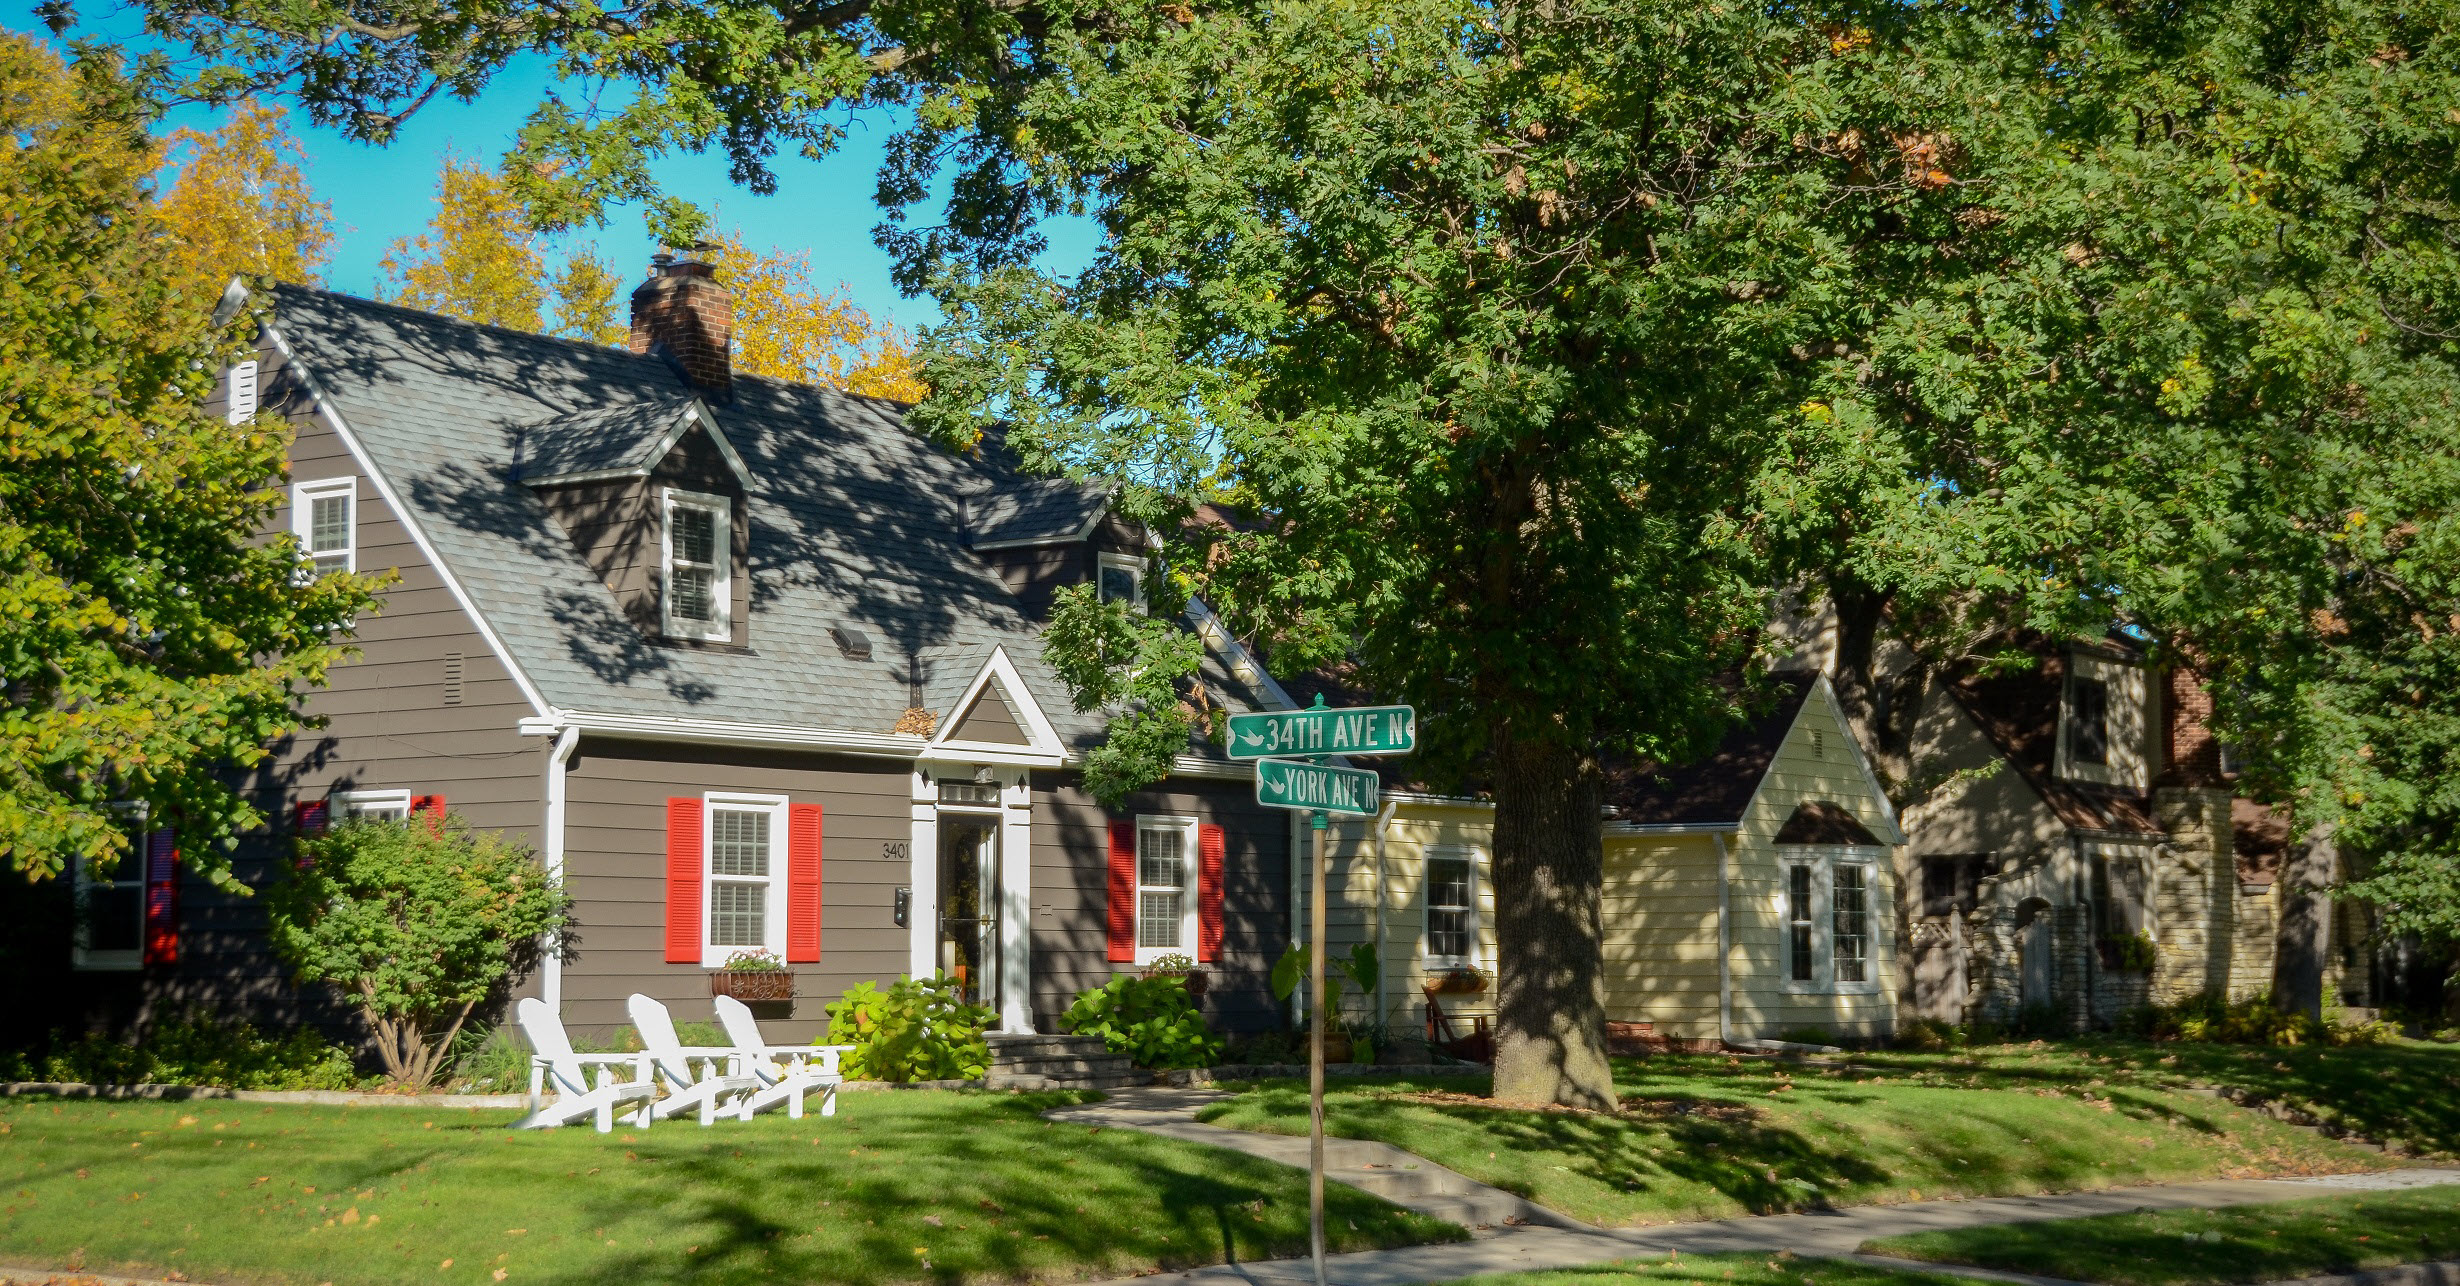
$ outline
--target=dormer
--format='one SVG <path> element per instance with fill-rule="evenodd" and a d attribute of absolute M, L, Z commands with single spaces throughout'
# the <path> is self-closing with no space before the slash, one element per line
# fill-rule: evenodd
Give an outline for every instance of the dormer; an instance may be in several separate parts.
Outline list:
<path fill-rule="evenodd" d="M 712 410 L 696 396 L 586 412 L 522 428 L 519 477 L 538 494 L 583 559 L 608 588 L 622 617 L 646 636 L 681 645 L 749 647 L 751 476 Z"/>
<path fill-rule="evenodd" d="M 964 519 L 969 546 L 1001 575 L 1030 617 L 1047 618 L 1055 592 L 1070 585 L 1093 583 L 1103 598 L 1124 600 L 1142 609 L 1146 577 L 1152 564 L 1152 544 L 1143 528 L 1111 512 L 1107 492 L 1063 479 L 1018 479 L 965 497 Z"/>
<path fill-rule="evenodd" d="M 2152 775 L 2152 729 L 2158 726 L 2153 707 L 2155 697 L 2148 672 L 2138 661 L 2093 648 L 2080 647 L 2069 650 L 2061 691 L 2055 773 L 2063 779 L 2139 791 L 2149 789 Z"/>

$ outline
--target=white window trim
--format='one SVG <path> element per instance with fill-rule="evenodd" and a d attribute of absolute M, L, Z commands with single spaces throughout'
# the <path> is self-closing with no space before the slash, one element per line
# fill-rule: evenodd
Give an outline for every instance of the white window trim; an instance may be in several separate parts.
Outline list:
<path fill-rule="evenodd" d="M 321 574 L 314 569 L 315 559 L 319 556 L 313 548 L 313 502 L 318 499 L 339 496 L 348 501 L 347 543 L 341 552 L 346 572 L 357 572 L 356 554 L 358 550 L 356 476 L 296 482 L 291 490 L 292 530 L 306 567 L 303 574 L 310 577 Z"/>
<path fill-rule="evenodd" d="M 146 810 L 140 805 L 122 805 L 117 808 L 131 825 L 134 842 L 131 851 L 123 855 L 111 874 L 110 885 L 134 884 L 136 891 L 137 947 L 125 950 L 90 950 L 85 944 L 85 925 L 81 912 L 73 929 L 72 970 L 90 972 L 133 972 L 143 968 L 145 930 L 147 865 L 150 860 L 151 833 L 145 828 Z M 74 859 L 71 885 L 72 896 L 81 899 L 88 883 L 100 883 L 88 879 L 84 857 Z"/>
<path fill-rule="evenodd" d="M 387 790 L 358 790 L 338 792 L 331 796 L 328 812 L 329 821 L 335 824 L 352 819 L 368 817 L 382 817 L 392 820 L 408 820 L 413 796 L 405 789 Z"/>
<path fill-rule="evenodd" d="M 1480 912 L 1481 854 L 1474 846 L 1432 845 L 1425 848 L 1420 884 L 1422 921 L 1420 947 L 1428 971 L 1477 967 L 1482 943 L 1482 916 Z M 1438 955 L 1432 951 L 1432 889 L 1431 864 L 1439 860 L 1466 861 L 1469 870 L 1467 911 L 1468 915 L 1467 955 Z"/>
<path fill-rule="evenodd" d="M 713 872 L 714 812 L 721 808 L 738 811 L 764 811 L 769 813 L 769 874 L 766 878 L 763 949 L 783 961 L 786 948 L 788 834 L 788 800 L 785 796 L 710 792 L 703 799 L 701 874 L 701 932 L 704 968 L 720 968 L 729 957 L 752 948 L 738 944 L 719 946 L 712 943 L 714 887 L 718 878 Z M 750 877 L 726 876 L 728 883 L 750 883 Z"/>
<path fill-rule="evenodd" d="M 1149 561 L 1142 556 L 1112 552 L 1100 552 L 1097 559 L 1096 592 L 1099 597 L 1101 587 L 1100 578 L 1103 571 L 1115 568 L 1131 572 L 1135 579 L 1135 593 L 1128 601 L 1133 609 L 1140 613 L 1146 610 L 1144 579 L 1149 571 Z"/>
<path fill-rule="evenodd" d="M 1781 990 L 1790 995 L 1866 995 L 1880 992 L 1882 949 L 1885 932 L 1881 892 L 1877 879 L 1886 850 L 1862 846 L 1821 846 L 1786 846 L 1778 849 L 1778 879 L 1773 905 L 1779 927 Z M 1866 979 L 1860 983 L 1840 982 L 1835 978 L 1835 872 L 1841 865 L 1863 868 L 1866 921 Z M 1810 913 L 1814 975 L 1809 982 L 1791 978 L 1791 920 L 1788 915 L 1788 897 L 1792 867 L 1805 864 L 1812 869 L 1812 905 Z"/>
<path fill-rule="evenodd" d="M 227 422 L 233 425 L 245 423 L 253 418 L 259 406 L 259 363 L 252 359 L 233 364 L 228 370 L 226 390 Z"/>
<path fill-rule="evenodd" d="M 662 491 L 660 536 L 661 616 L 664 631 L 669 637 L 725 642 L 732 639 L 731 603 L 733 570 L 732 505 L 729 497 L 668 487 Z M 674 575 L 673 512 L 680 505 L 713 510 L 716 519 L 714 536 L 715 574 L 711 593 L 713 610 L 711 623 L 703 624 L 678 620 L 674 615 L 673 583 Z"/>
<path fill-rule="evenodd" d="M 1198 894 L 1200 881 L 1199 823 L 1196 817 L 1173 815 L 1139 815 L 1136 819 L 1137 836 L 1135 893 L 1137 910 L 1134 927 L 1136 947 L 1135 964 L 1148 965 L 1166 955 L 1196 956 L 1199 928 Z M 1148 831 L 1176 832 L 1182 835 L 1181 902 L 1179 945 L 1167 947 L 1146 947 L 1142 945 L 1142 896 L 1148 887 L 1142 880 L 1142 835 Z"/>

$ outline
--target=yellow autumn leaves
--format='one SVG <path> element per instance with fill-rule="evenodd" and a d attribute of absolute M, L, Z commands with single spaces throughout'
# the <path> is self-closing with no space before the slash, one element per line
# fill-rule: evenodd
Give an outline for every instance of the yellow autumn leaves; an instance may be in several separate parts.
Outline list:
<path fill-rule="evenodd" d="M 627 293 L 634 279 L 585 242 L 558 247 L 532 230 L 499 171 L 476 160 L 449 153 L 439 163 L 434 214 L 421 232 L 394 240 L 380 262 L 385 300 L 462 319 L 605 345 L 622 345 L 630 335 Z M 160 203 L 161 214 L 198 278 L 216 286 L 231 276 L 319 285 L 336 235 L 330 206 L 315 197 L 304 172 L 305 152 L 277 110 L 255 103 L 242 103 L 218 131 L 178 130 L 167 141 L 165 156 L 175 172 Z M 909 334 L 856 306 L 843 286 L 829 290 L 814 280 L 808 251 L 753 251 L 739 233 L 723 240 L 716 269 L 736 293 L 735 369 L 740 373 L 826 385 L 850 392 L 911 402 L 922 396 Z"/>

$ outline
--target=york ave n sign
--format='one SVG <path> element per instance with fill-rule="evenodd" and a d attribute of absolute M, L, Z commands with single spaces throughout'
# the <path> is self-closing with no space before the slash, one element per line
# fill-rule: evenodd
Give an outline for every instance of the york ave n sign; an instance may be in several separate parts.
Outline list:
<path fill-rule="evenodd" d="M 1344 708 L 1326 708 L 1320 704 L 1311 709 L 1230 715 L 1228 733 L 1228 754 L 1235 760 L 1304 756 L 1407 754 L 1415 749 L 1415 708 L 1405 705 Z"/>
<path fill-rule="evenodd" d="M 1378 807 L 1378 779 L 1373 772 L 1281 759 L 1265 759 L 1256 761 L 1256 799 L 1267 806 L 1366 816 L 1374 816 Z"/>

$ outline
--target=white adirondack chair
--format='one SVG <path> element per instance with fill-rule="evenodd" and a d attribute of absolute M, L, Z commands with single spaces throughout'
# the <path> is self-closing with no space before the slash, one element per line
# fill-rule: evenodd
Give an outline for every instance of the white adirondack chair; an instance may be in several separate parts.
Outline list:
<path fill-rule="evenodd" d="M 655 1104 L 655 1114 L 663 1119 L 694 1111 L 704 1128 L 720 1115 L 749 1117 L 745 1102 L 765 1086 L 761 1078 L 739 1071 L 740 1058 L 731 1047 L 683 1047 L 666 1006 L 642 993 L 629 996 L 626 1007 L 666 1096 Z"/>
<path fill-rule="evenodd" d="M 822 1094 L 821 1116 L 835 1115 L 837 1088 L 842 1082 L 839 1059 L 852 1046 L 775 1046 L 766 1043 L 748 1006 L 732 997 L 719 995 L 714 1002 L 719 1022 L 743 1060 L 742 1066 L 765 1085 L 747 1103 L 747 1113 L 769 1110 L 783 1102 L 793 1120 L 803 1117 L 805 1095 L 816 1089 Z"/>
<path fill-rule="evenodd" d="M 651 1121 L 651 1107 L 657 1097 L 647 1054 L 580 1054 L 574 1050 L 556 1012 L 537 998 L 523 998 L 516 1007 L 517 1019 L 533 1049 L 528 1100 L 529 1114 L 518 1123 L 520 1128 L 553 1128 L 594 1116 L 598 1133 L 611 1132 L 618 1104 L 640 1103 L 631 1123 L 645 1128 Z M 552 1088 L 556 1097 L 542 1104 L 542 1091 Z M 595 1085 L 590 1083 L 591 1068 L 596 1070 Z"/>

